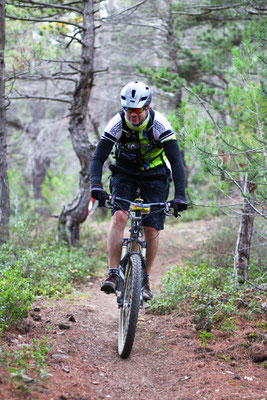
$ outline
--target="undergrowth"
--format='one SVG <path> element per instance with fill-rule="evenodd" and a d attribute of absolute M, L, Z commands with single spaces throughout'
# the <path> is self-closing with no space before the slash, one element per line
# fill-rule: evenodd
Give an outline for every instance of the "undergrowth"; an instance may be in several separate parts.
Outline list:
<path fill-rule="evenodd" d="M 51 347 L 47 342 L 47 339 L 44 337 L 37 341 L 34 337 L 31 345 L 24 345 L 22 349 L 16 350 L 5 349 L 4 346 L 0 351 L 0 361 L 10 373 L 11 378 L 10 379 L 11 383 L 17 388 L 25 392 L 30 392 L 29 384 L 35 383 L 35 385 L 40 383 L 45 380 L 48 375 L 48 370 L 46 360 L 47 355 Z"/>
<path fill-rule="evenodd" d="M 83 233 L 86 238 L 84 246 L 70 247 L 65 243 L 59 243 L 55 241 L 56 233 L 56 221 L 40 221 L 33 223 L 19 218 L 11 229 L 9 241 L 0 247 L 0 333 L 26 316 L 36 296 L 58 297 L 71 290 L 73 285 L 84 282 L 89 276 L 97 274 L 105 265 L 105 255 L 101 248 L 102 244 L 102 239 L 92 226 L 87 226 L 87 232 Z M 15 388 L 27 393 L 33 385 L 41 385 L 48 375 L 47 361 L 47 354 L 51 346 L 47 344 L 47 338 L 41 338 L 37 340 L 33 338 L 31 345 L 25 345 L 19 349 L 11 350 L 5 343 L 1 343 L 0 354 L 0 363 L 10 372 L 10 382 Z"/>
<path fill-rule="evenodd" d="M 229 328 L 232 315 L 235 315 L 240 317 L 251 318 L 254 313 L 263 313 L 264 309 L 261 306 L 261 297 L 254 290 L 247 286 L 240 287 L 232 273 L 229 269 L 221 268 L 215 268 L 205 264 L 198 265 L 187 265 L 186 267 L 176 266 L 170 269 L 165 275 L 163 281 L 163 290 L 155 297 L 150 306 L 151 311 L 157 313 L 169 313 L 175 309 L 182 313 L 192 313 L 197 329 L 204 329 L 208 331 L 214 327 L 221 327 L 222 330 Z"/>
<path fill-rule="evenodd" d="M 224 218 L 219 220 L 213 234 L 202 247 L 200 251 L 196 252 L 185 262 L 185 266 L 176 265 L 169 270 L 162 279 L 163 289 L 152 301 L 150 307 L 151 311 L 157 313 L 168 313 L 175 310 L 181 313 L 191 314 L 198 330 L 210 331 L 214 327 L 230 332 L 235 330 L 235 318 L 243 318 L 252 319 L 255 314 L 262 314 L 265 310 L 262 304 L 266 304 L 266 298 L 263 291 L 257 290 L 257 285 L 264 287 L 267 283 L 266 278 L 264 254 L 262 243 L 262 236 L 263 228 L 261 222 L 255 224 L 255 232 L 251 248 L 251 255 L 249 277 L 255 284 L 254 286 L 249 283 L 240 286 L 233 273 L 233 261 L 237 227 L 236 221 L 230 221 Z"/>
<path fill-rule="evenodd" d="M 40 229 L 40 224 L 36 226 L 28 226 L 26 221 L 20 220 L 12 227 L 10 240 L 1 246 L 0 259 L 0 332 L 18 319 L 23 318 L 26 314 L 36 296 L 42 296 L 57 297 L 69 292 L 74 284 L 84 282 L 88 276 L 96 274 L 98 269 L 103 268 L 105 257 L 103 252 L 97 251 L 95 246 L 96 240 L 93 240 L 91 246 L 84 247 L 80 246 L 70 248 L 66 243 L 59 243 L 55 241 L 56 234 L 55 227 L 51 229 L 51 223 L 45 224 Z M 91 235 L 96 235 L 93 231 Z"/>

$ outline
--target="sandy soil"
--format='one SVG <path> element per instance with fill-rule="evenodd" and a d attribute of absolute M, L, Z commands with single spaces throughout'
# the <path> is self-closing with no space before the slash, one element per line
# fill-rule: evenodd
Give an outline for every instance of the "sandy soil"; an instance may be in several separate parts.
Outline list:
<path fill-rule="evenodd" d="M 207 399 L 222 400 L 245 399 L 267 399 L 266 372 L 262 365 L 252 361 L 251 349 L 244 345 L 246 334 L 253 328 L 247 323 L 236 336 L 222 335 L 216 337 L 216 341 L 210 343 L 208 348 L 203 348 L 200 343 L 199 336 L 189 316 L 181 317 L 175 314 L 156 316 L 151 314 L 148 309 L 141 309 L 136 337 L 131 356 L 126 360 L 121 360 L 117 353 L 117 323 L 118 311 L 114 295 L 107 295 L 99 291 L 100 279 L 91 280 L 85 285 L 63 299 L 51 301 L 39 299 L 33 306 L 33 311 L 18 330 L 7 333 L 3 340 L 12 349 L 22 348 L 23 344 L 32 343 L 32 338 L 47 337 L 52 345 L 48 358 L 49 376 L 48 381 L 42 384 L 31 383 L 30 393 L 23 393 L 8 382 L 8 373 L 0 367 L 0 399 L 7 400 L 25 399 L 34 400 L 96 400 L 100 399 L 133 400 L 139 399 L 162 400 L 168 399 L 182 400 Z M 213 221 L 181 223 L 170 226 L 161 234 L 161 243 L 158 257 L 151 279 L 155 289 L 159 290 L 161 277 L 169 265 L 181 262 L 198 248 L 209 234 Z M 219 354 L 227 355 L 224 360 Z"/>

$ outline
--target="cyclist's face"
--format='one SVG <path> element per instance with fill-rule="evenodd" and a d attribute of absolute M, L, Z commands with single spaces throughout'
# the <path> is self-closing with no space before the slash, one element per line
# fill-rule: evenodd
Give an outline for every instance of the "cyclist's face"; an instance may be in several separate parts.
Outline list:
<path fill-rule="evenodd" d="M 133 108 L 130 113 L 124 110 L 124 112 L 128 120 L 132 125 L 136 126 L 142 123 L 146 118 L 148 113 L 148 109 L 143 111 L 140 113 L 135 113 Z"/>

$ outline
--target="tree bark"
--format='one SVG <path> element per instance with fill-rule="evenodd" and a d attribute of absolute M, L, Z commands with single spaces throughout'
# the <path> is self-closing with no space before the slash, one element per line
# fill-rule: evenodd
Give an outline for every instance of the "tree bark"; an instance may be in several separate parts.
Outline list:
<path fill-rule="evenodd" d="M 242 215 L 240 220 L 240 224 L 237 239 L 236 246 L 234 263 L 234 267 L 235 273 L 240 283 L 244 283 L 248 278 L 248 272 L 250 256 L 251 241 L 253 233 L 254 217 L 255 219 L 255 212 L 249 203 L 244 199 L 242 210 Z"/>
<path fill-rule="evenodd" d="M 46 111 L 44 103 L 40 101 L 36 101 L 34 102 L 30 102 L 30 106 L 32 121 L 29 125 L 29 136 L 33 147 L 32 152 L 31 159 L 32 179 L 34 194 L 34 198 L 41 201 L 44 199 L 42 193 L 42 185 L 44 182 L 48 169 L 50 165 L 51 159 L 43 142 L 43 138 L 41 126 L 41 122 L 45 117 L 45 111 Z M 42 214 L 46 214 L 47 212 L 44 207 L 38 207 L 38 211 Z"/>
<path fill-rule="evenodd" d="M 9 190 L 8 177 L 7 154 L 7 143 L 6 120 L 5 88 L 5 66 L 4 62 L 5 40 L 5 0 L 0 0 L 0 228 L 1 226 L 0 235 L 0 243 L 1 243 L 7 240 L 9 236 L 10 203 Z"/>
<path fill-rule="evenodd" d="M 39 157 L 39 158 L 35 156 L 33 161 L 32 170 L 33 189 L 34 191 L 34 198 L 38 200 L 43 200 L 44 198 L 42 194 L 42 184 L 44 183 L 47 172 L 48 167 L 49 169 L 51 159 L 48 156 L 44 157 Z M 41 213 L 45 212 L 45 210 L 44 209 L 40 209 Z"/>
<path fill-rule="evenodd" d="M 88 214 L 88 207 L 90 199 L 90 190 L 89 167 L 94 148 L 89 142 L 87 133 L 88 129 L 88 106 L 94 78 L 94 46 L 95 38 L 94 15 L 94 0 L 83 0 L 83 23 L 84 31 L 83 31 L 79 80 L 76 85 L 72 101 L 71 108 L 69 129 L 74 150 L 80 162 L 81 166 L 79 188 L 78 193 L 72 202 L 64 206 L 59 217 L 58 230 L 58 239 L 64 239 L 68 241 L 69 245 L 73 245 L 79 241 L 79 236 L 80 224 L 85 221 Z"/>

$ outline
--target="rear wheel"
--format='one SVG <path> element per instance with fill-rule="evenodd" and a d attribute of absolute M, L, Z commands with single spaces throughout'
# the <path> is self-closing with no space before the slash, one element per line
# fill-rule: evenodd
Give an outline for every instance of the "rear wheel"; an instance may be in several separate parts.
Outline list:
<path fill-rule="evenodd" d="M 118 347 L 118 352 L 121 358 L 126 358 L 130 355 L 134 341 L 139 311 L 142 282 L 142 263 L 140 255 L 136 254 L 132 254 L 129 259 L 128 264 L 126 268 L 126 272 L 123 291 L 123 303 L 120 308 L 119 315 Z"/>

